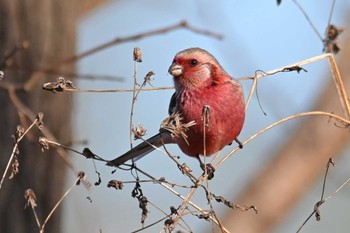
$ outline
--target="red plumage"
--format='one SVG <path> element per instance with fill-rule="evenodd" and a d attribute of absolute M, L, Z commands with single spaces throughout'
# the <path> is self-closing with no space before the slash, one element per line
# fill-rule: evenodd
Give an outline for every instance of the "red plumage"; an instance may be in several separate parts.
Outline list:
<path fill-rule="evenodd" d="M 208 156 L 216 152 L 237 138 L 240 133 L 243 126 L 245 115 L 245 106 L 242 88 L 239 82 L 231 78 L 224 70 L 215 58 L 208 51 L 198 48 L 190 48 L 177 53 L 172 64 L 169 68 L 169 73 L 173 76 L 175 87 L 175 92 L 171 100 L 169 109 L 169 113 L 179 113 L 182 118 L 182 123 L 187 123 L 193 121 L 197 123 L 186 130 L 187 142 L 182 136 L 174 137 L 167 132 L 163 132 L 154 136 L 117 158 L 107 163 L 113 166 L 118 166 L 131 159 L 136 158 L 140 158 L 155 149 L 150 144 L 158 147 L 163 144 L 176 143 L 186 155 L 197 157 L 204 154 L 204 145 L 203 140 L 204 128 L 202 111 L 204 105 L 209 106 L 209 122 L 205 128 L 206 146 L 205 154 Z"/>

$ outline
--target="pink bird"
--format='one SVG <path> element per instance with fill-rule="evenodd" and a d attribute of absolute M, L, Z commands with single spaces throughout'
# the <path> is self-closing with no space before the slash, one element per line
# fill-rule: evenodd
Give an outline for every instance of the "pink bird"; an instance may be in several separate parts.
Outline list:
<path fill-rule="evenodd" d="M 235 140 L 241 148 L 242 146 L 237 137 L 240 133 L 243 126 L 245 115 L 245 105 L 243 92 L 240 83 L 229 76 L 215 58 L 215 57 L 205 50 L 200 48 L 190 48 L 177 53 L 168 71 L 173 77 L 175 88 L 175 92 L 171 99 L 169 107 L 169 114 L 178 113 L 182 119 L 181 122 L 185 124 L 193 121 L 195 125 L 190 126 L 185 133 L 186 137 L 175 135 L 168 131 L 164 130 L 133 148 L 124 154 L 117 158 L 108 162 L 108 165 L 114 166 L 118 166 L 123 164 L 130 159 L 136 160 L 156 149 L 150 145 L 159 147 L 165 144 L 176 143 L 185 154 L 199 159 L 199 155 L 203 155 L 210 156 Z M 203 108 L 205 105 L 208 110 L 208 117 L 205 128 L 203 121 Z M 203 136 L 205 132 L 205 151 Z"/>

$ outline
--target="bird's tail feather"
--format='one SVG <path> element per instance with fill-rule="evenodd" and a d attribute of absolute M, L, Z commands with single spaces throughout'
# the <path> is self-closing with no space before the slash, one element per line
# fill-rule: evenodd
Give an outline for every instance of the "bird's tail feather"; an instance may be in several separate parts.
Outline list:
<path fill-rule="evenodd" d="M 112 166 L 118 166 L 123 164 L 127 161 L 131 159 L 135 161 L 141 158 L 154 150 L 164 144 L 171 143 L 171 141 L 169 141 L 169 136 L 171 137 L 169 134 L 165 133 L 159 133 L 141 143 L 127 152 L 120 156 L 115 159 L 108 162 L 107 165 Z"/>

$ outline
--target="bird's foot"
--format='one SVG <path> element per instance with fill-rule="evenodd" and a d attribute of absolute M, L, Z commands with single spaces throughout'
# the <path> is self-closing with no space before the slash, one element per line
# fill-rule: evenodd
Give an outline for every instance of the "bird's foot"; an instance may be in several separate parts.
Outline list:
<path fill-rule="evenodd" d="M 215 169 L 212 165 L 211 163 L 206 164 L 202 162 L 199 156 L 197 156 L 197 158 L 200 164 L 200 168 L 204 171 L 202 175 L 207 175 L 208 180 L 211 180 L 214 176 Z"/>
<path fill-rule="evenodd" d="M 215 177 L 214 176 L 215 169 L 210 162 L 209 164 L 205 164 L 205 166 L 203 163 L 203 167 L 201 167 L 204 172 L 202 175 L 208 174 L 207 175 L 208 180 L 210 180 Z"/>
<path fill-rule="evenodd" d="M 242 149 L 243 147 L 243 143 L 237 138 L 235 138 L 235 142 L 237 143 L 239 148 Z"/>

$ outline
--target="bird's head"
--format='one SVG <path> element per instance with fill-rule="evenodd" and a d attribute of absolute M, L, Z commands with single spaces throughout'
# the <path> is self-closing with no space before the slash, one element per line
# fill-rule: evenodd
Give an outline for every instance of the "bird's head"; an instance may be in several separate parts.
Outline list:
<path fill-rule="evenodd" d="M 228 76 L 218 62 L 210 53 L 203 49 L 199 48 L 190 48 L 179 52 L 176 54 L 170 67 L 169 68 L 168 72 L 174 77 L 174 81 L 176 88 L 196 89 L 201 87 L 210 85 L 214 82 L 218 82 L 221 76 Z"/>

